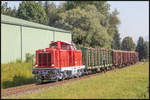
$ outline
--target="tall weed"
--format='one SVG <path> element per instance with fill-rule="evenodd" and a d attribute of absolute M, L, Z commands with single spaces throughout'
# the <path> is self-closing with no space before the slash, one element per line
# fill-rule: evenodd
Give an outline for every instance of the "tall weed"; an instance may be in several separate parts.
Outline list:
<path fill-rule="evenodd" d="M 1 86 L 2 88 L 6 88 L 22 85 L 32 83 L 36 81 L 35 79 L 32 79 L 33 74 L 32 73 L 32 63 L 30 62 L 12 62 L 8 64 L 2 64 L 1 67 Z"/>

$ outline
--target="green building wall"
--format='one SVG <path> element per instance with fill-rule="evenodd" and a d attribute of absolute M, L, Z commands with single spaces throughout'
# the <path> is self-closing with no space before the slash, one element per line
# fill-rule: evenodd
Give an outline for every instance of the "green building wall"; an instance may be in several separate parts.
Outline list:
<path fill-rule="evenodd" d="M 20 58 L 21 56 L 20 57 L 21 52 L 20 50 L 21 46 L 20 33 L 20 26 L 14 26 L 5 24 L 1 24 L 1 63 L 5 63 L 13 61 Z M 13 34 L 14 33 L 16 34 Z"/>
<path fill-rule="evenodd" d="M 54 35 L 55 39 L 54 41 L 64 40 L 62 41 L 69 43 L 70 43 L 72 39 L 67 37 L 71 37 L 72 34 L 67 34 L 63 32 L 54 32 L 55 34 L 54 33 L 55 37 Z"/>
<path fill-rule="evenodd" d="M 41 49 L 48 48 L 51 41 L 63 41 L 69 43 L 71 43 L 72 39 L 72 35 L 70 31 L 68 31 L 51 27 L 35 23 L 26 21 L 21 19 L 14 18 L 9 16 L 1 15 L 1 61 L 2 65 L 4 63 L 14 62 L 17 60 L 15 59 L 20 59 L 23 61 L 25 61 L 25 57 L 26 53 L 30 53 L 35 55 L 35 51 L 38 49 Z"/>

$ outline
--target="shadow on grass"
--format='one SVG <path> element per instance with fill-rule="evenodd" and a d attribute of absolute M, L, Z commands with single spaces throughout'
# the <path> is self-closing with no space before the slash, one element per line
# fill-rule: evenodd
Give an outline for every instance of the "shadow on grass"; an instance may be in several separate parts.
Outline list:
<path fill-rule="evenodd" d="M 34 78 L 33 80 L 31 76 L 31 78 L 27 78 L 23 76 L 15 76 L 17 75 L 14 76 L 12 81 L 3 81 L 2 84 L 2 88 L 4 89 L 17 86 L 28 84 L 33 83 L 37 82 L 36 81 Z"/>
<path fill-rule="evenodd" d="M 43 83 L 40 83 L 37 81 L 36 85 L 40 85 L 44 84 L 55 83 L 57 81 L 48 80 L 44 80 Z"/>

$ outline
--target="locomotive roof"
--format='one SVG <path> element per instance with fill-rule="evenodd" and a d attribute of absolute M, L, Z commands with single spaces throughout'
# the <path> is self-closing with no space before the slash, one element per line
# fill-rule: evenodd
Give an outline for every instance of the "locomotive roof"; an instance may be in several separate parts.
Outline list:
<path fill-rule="evenodd" d="M 71 44 L 66 42 L 60 41 L 53 41 L 49 44 L 54 44 L 58 42 L 61 42 L 63 44 L 69 44 L 67 45 Z"/>
<path fill-rule="evenodd" d="M 65 30 L 52 27 L 37 23 L 28 21 L 18 18 L 12 17 L 6 15 L 2 15 L 1 13 L 1 23 L 9 24 L 23 26 L 35 28 L 48 30 L 62 32 L 67 33 L 71 33 L 71 31 L 69 31 Z"/>

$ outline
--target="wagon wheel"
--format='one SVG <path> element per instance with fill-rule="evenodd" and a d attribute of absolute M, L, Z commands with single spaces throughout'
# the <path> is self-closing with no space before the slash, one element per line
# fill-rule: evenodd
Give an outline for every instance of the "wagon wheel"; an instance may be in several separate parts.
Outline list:
<path fill-rule="evenodd" d="M 120 69 L 121 67 L 121 58 L 119 58 L 118 65 Z"/>
<path fill-rule="evenodd" d="M 40 79 L 39 82 L 41 85 L 43 83 L 43 79 Z"/>

